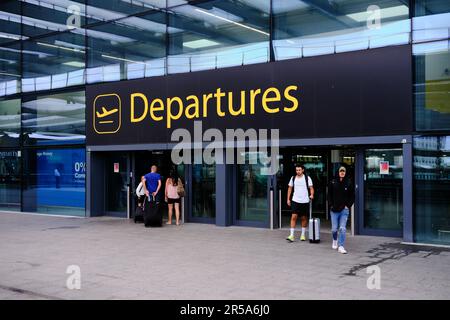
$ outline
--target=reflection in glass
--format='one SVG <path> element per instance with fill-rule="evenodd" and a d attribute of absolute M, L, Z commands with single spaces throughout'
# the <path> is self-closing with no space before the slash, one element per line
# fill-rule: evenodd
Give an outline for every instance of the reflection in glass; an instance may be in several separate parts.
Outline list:
<path fill-rule="evenodd" d="M 243 1 L 217 0 L 215 1 L 206 1 L 193 5 L 183 5 L 172 8 L 169 12 L 169 44 L 168 73 L 188 72 L 264 62 L 269 61 L 269 21 L 270 1 Z"/>
<path fill-rule="evenodd" d="M 85 83 L 84 64 L 86 51 L 85 42 L 85 32 L 81 29 L 75 29 L 69 32 L 66 32 L 51 36 L 39 38 L 36 41 L 28 40 L 23 41 L 23 68 L 22 91 L 27 92 L 60 88 L 76 85 L 80 85 Z"/>
<path fill-rule="evenodd" d="M 141 16 L 122 19 L 117 21 L 93 27 L 87 31 L 89 47 L 87 77 L 87 83 L 112 81 L 116 81 L 124 79 L 131 79 L 162 75 L 165 75 L 166 34 L 165 13 L 157 11 Z"/>
<path fill-rule="evenodd" d="M 408 44 L 410 28 L 409 15 L 409 8 L 407 2 L 398 0 L 382 1 L 356 1 L 350 0 L 338 1 L 306 1 L 284 0 L 273 0 L 274 26 L 274 51 L 276 60 L 295 58 L 359 50 L 382 47 L 391 45 Z"/>
<path fill-rule="evenodd" d="M 8 151 L 0 151 L 0 210 L 7 210 L 20 211 L 20 195 L 21 191 L 20 162 L 19 151 Z"/>
<path fill-rule="evenodd" d="M 22 26 L 22 34 L 28 37 L 36 37 L 55 32 L 63 32 L 69 30 L 69 28 L 79 28 L 84 26 L 86 14 L 84 0 L 74 0 L 70 1 L 52 0 L 39 1 L 27 0 L 21 0 L 22 12 L 21 20 Z"/>
<path fill-rule="evenodd" d="M 402 230 L 403 222 L 403 164 L 402 149 L 368 149 L 365 153 L 364 182 L 364 227 L 370 229 L 395 230 Z"/>
<path fill-rule="evenodd" d="M 24 165 L 23 211 L 67 215 L 80 216 L 85 216 L 85 185 L 86 171 L 85 148 L 78 148 L 74 149 L 45 149 L 27 150 Z"/>
<path fill-rule="evenodd" d="M 106 211 L 111 212 L 120 212 L 125 213 L 127 209 L 127 156 L 125 155 L 120 156 L 116 155 L 110 155 L 105 162 L 106 181 L 105 184 L 106 188 L 105 192 L 106 198 Z"/>
<path fill-rule="evenodd" d="M 238 165 L 237 178 L 238 183 L 237 193 L 238 199 L 237 220 L 244 221 L 259 221 L 263 222 L 268 220 L 269 213 L 268 202 L 268 196 L 267 181 L 268 177 L 266 174 L 265 166 L 256 161 L 258 155 L 256 152 L 255 154 L 247 152 L 245 155 L 245 164 Z"/>
<path fill-rule="evenodd" d="M 447 0 L 415 0 L 414 3 L 415 3 L 414 14 L 416 16 L 433 15 L 441 13 L 445 13 L 450 12 L 450 2 Z"/>
<path fill-rule="evenodd" d="M 414 204 L 414 231 L 415 241 L 433 243 L 450 244 L 450 200 L 448 195 L 450 194 L 450 136 L 427 136 L 427 137 L 414 137 Z"/>
<path fill-rule="evenodd" d="M 12 41 L 21 39 L 21 22 L 20 18 L 21 4 L 19 1 L 15 1 L 11 0 L 7 1 L 0 1 L 0 45 L 11 42 Z"/>
<path fill-rule="evenodd" d="M 0 46 L 0 97 L 3 96 L 15 94 L 20 92 L 20 81 L 21 77 L 20 70 L 20 44 L 16 43 L 12 45 L 8 45 Z"/>
<path fill-rule="evenodd" d="M 12 100 L 0 101 L 0 147 L 11 146 L 19 146 L 20 126 L 20 117 L 21 104 L 20 99 L 16 99 Z"/>
<path fill-rule="evenodd" d="M 450 129 L 450 41 L 440 41 L 424 44 L 414 45 L 413 49 L 415 65 L 415 78 L 414 91 L 415 95 L 416 127 L 417 130 L 425 130 Z"/>
<path fill-rule="evenodd" d="M 24 100 L 22 104 L 22 122 L 25 145 L 44 144 L 64 144 L 69 143 L 73 144 L 80 143 L 84 143 L 85 139 L 85 96 L 84 91 L 73 92 L 43 96 L 38 96 L 31 100 Z"/>
<path fill-rule="evenodd" d="M 100 21 L 105 21 L 114 20 L 129 15 L 135 14 L 153 9 L 162 9 L 166 7 L 166 0 L 107 0 L 109 1 L 101 0 L 85 0 L 87 7 L 88 23 L 94 23 Z"/>
<path fill-rule="evenodd" d="M 209 218 L 215 218 L 216 214 L 216 199 L 215 186 L 216 182 L 215 171 L 215 165 L 208 165 L 204 163 L 202 164 L 196 164 L 192 166 L 192 217 Z"/>
<path fill-rule="evenodd" d="M 318 153 L 312 154 L 308 154 L 305 152 L 297 152 L 292 155 L 292 160 L 290 165 L 291 171 L 285 187 L 286 189 L 291 177 L 295 175 L 295 164 L 304 164 L 305 168 L 305 174 L 309 176 L 313 183 L 315 194 L 313 204 L 313 211 L 315 215 L 320 218 L 325 218 L 326 210 L 326 189 L 328 181 L 327 170 L 327 157 Z"/>

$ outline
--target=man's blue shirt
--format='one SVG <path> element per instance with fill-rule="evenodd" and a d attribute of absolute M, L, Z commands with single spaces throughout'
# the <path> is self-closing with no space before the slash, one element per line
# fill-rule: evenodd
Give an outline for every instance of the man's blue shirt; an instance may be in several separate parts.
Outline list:
<path fill-rule="evenodd" d="M 144 177 L 146 180 L 146 186 L 147 190 L 151 193 L 156 192 L 158 185 L 158 181 L 162 179 L 161 178 L 160 174 L 156 173 L 149 173 L 144 176 Z"/>

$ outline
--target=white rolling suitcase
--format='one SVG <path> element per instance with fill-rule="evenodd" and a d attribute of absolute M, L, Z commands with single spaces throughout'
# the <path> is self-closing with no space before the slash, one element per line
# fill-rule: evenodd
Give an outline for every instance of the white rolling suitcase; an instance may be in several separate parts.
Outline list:
<path fill-rule="evenodd" d="M 310 243 L 319 243 L 320 241 L 320 219 L 318 218 L 313 218 L 312 215 L 312 201 L 310 201 L 309 205 L 310 209 L 309 210 L 310 214 L 309 225 L 309 235 L 308 233 Z"/>

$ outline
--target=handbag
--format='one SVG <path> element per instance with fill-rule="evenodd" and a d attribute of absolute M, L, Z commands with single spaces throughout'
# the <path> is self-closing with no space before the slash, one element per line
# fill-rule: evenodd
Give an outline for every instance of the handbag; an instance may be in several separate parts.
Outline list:
<path fill-rule="evenodd" d="M 177 193 L 179 196 L 180 197 L 184 197 L 185 195 L 185 190 L 182 182 L 181 179 L 178 179 L 177 188 Z"/>

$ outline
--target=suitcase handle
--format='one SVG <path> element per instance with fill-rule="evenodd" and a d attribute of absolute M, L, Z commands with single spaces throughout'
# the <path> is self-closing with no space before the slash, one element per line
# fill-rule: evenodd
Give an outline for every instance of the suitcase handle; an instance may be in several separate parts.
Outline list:
<path fill-rule="evenodd" d="M 312 200 L 310 200 L 309 203 L 309 207 L 310 219 L 312 219 Z"/>

